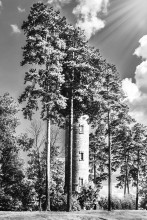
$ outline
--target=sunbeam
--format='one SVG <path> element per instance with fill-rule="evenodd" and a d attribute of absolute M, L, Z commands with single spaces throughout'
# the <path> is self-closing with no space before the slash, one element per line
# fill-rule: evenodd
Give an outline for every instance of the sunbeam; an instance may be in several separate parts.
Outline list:
<path fill-rule="evenodd" d="M 92 40 L 92 45 L 97 45 L 100 50 L 109 60 L 111 62 L 117 65 L 118 69 L 121 71 L 122 79 L 128 73 L 130 77 L 134 72 L 136 68 L 132 65 L 134 62 L 138 62 L 138 58 L 133 57 L 134 48 L 137 48 L 138 41 L 141 37 L 147 33 L 147 0 L 111 0 L 109 10 L 106 18 L 105 16 L 106 24 L 105 28 L 98 33 Z M 129 68 L 129 73 L 127 72 Z"/>

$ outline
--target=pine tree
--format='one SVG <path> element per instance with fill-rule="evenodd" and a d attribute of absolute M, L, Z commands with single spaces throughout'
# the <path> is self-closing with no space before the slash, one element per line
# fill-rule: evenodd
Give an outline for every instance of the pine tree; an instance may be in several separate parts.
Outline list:
<path fill-rule="evenodd" d="M 93 70 L 95 68 L 91 65 L 90 61 L 93 51 L 88 45 L 85 37 L 82 31 L 78 27 L 77 29 L 69 25 L 65 33 L 65 37 L 66 47 L 65 51 L 67 55 L 65 58 L 63 65 L 63 73 L 65 76 L 65 82 L 62 87 L 63 94 L 67 99 L 67 107 L 62 113 L 66 118 L 67 122 L 67 126 L 69 131 L 69 139 L 68 137 L 69 142 L 68 157 L 69 178 L 66 184 L 67 188 L 68 202 L 68 211 L 71 211 L 71 206 L 72 184 L 72 155 L 73 123 L 82 115 L 90 113 L 89 108 L 93 98 L 93 86 L 95 79 L 95 74 Z M 68 118 L 67 118 L 67 111 L 68 113 Z"/>
<path fill-rule="evenodd" d="M 130 125 L 126 123 L 119 125 L 119 126 L 117 130 L 117 134 L 113 139 L 113 146 L 114 144 L 116 151 L 115 149 L 113 161 L 115 168 L 116 169 L 120 168 L 120 175 L 116 178 L 119 182 L 116 187 L 124 188 L 124 196 L 130 193 L 130 186 L 131 180 L 130 171 L 133 163 L 132 158 L 132 154 L 134 149 L 133 142 L 132 134 L 131 125 Z"/>
<path fill-rule="evenodd" d="M 96 92 L 97 95 L 101 101 L 97 102 L 98 110 L 97 114 L 95 114 L 95 118 L 97 123 L 98 123 L 97 128 L 99 124 L 103 124 L 105 129 L 105 133 L 107 142 L 107 147 L 106 149 L 108 161 L 108 208 L 109 212 L 111 210 L 112 188 L 112 168 L 113 170 L 112 164 L 113 152 L 115 149 L 113 148 L 112 141 L 113 138 L 116 134 L 116 128 L 121 124 L 124 119 L 125 115 L 128 114 L 128 107 L 123 103 L 124 97 L 119 76 L 119 74 L 115 66 L 104 62 L 104 65 L 102 65 L 102 71 L 100 79 L 101 79 L 100 83 L 100 87 Z"/>
<path fill-rule="evenodd" d="M 133 165 L 131 170 L 131 174 L 134 181 L 134 185 L 136 186 L 136 210 L 138 210 L 139 192 L 139 188 L 140 182 L 142 178 L 142 172 L 145 171 L 146 173 L 146 169 L 144 169 L 146 166 L 147 153 L 146 142 L 146 131 L 147 133 L 146 127 L 141 124 L 137 123 L 132 127 L 132 133 L 134 144 L 134 150 L 132 155 L 133 161 Z"/>
<path fill-rule="evenodd" d="M 51 120 L 59 120 L 57 112 L 57 108 L 65 108 L 66 104 L 66 99 L 62 96 L 60 91 L 61 87 L 64 82 L 64 77 L 62 73 L 62 61 L 65 55 L 64 50 L 65 44 L 62 38 L 60 38 L 60 34 L 65 26 L 65 18 L 61 18 L 58 11 L 55 11 L 46 4 L 41 3 L 37 3 L 32 6 L 29 16 L 28 15 L 28 20 L 23 23 L 22 28 L 26 37 L 26 44 L 23 48 L 23 58 L 22 65 L 29 65 L 30 69 L 26 73 L 24 81 L 28 84 L 19 99 L 20 102 L 28 101 L 26 105 L 23 109 L 24 117 L 31 119 L 34 112 L 34 110 L 38 110 L 40 104 L 41 106 L 41 118 L 46 120 L 46 134 L 47 156 L 47 177 L 46 190 L 47 188 L 46 197 L 46 210 L 50 210 L 50 197 L 49 193 L 50 177 L 50 128 Z"/>

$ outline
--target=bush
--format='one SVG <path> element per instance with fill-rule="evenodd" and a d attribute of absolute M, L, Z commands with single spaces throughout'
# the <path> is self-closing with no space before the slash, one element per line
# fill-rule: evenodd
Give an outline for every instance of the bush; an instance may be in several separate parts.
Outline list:
<path fill-rule="evenodd" d="M 106 197 L 101 197 L 98 203 L 99 203 L 100 209 L 102 209 L 107 210 L 108 208 L 108 198 Z"/>
<path fill-rule="evenodd" d="M 20 211 L 22 207 L 22 203 L 18 198 L 14 198 L 10 195 L 5 193 L 3 189 L 0 189 L 0 211 Z"/>
<path fill-rule="evenodd" d="M 135 198 L 130 195 L 129 195 L 124 198 L 112 197 L 112 209 L 115 210 L 127 209 L 131 210 L 135 209 Z M 99 201 L 99 205 L 101 209 L 107 210 L 108 208 L 108 198 L 106 197 L 101 197 Z"/>
<path fill-rule="evenodd" d="M 12 202 L 13 204 L 12 200 L 12 197 L 10 195 L 6 195 L 2 189 L 0 191 L 0 211 L 11 211 L 12 207 Z"/>
<path fill-rule="evenodd" d="M 55 191 L 51 196 L 51 210 L 54 211 L 66 211 L 67 203 L 67 196 L 62 193 L 58 192 Z"/>
<path fill-rule="evenodd" d="M 82 187 L 80 192 L 78 194 L 78 200 L 82 209 L 84 208 L 88 210 L 93 209 L 98 205 L 99 191 L 99 190 L 92 182 L 87 184 L 86 184 Z"/>
<path fill-rule="evenodd" d="M 62 193 L 56 192 L 53 195 L 52 193 L 51 200 L 51 211 L 66 211 L 67 209 L 67 195 Z M 72 202 L 71 200 L 72 206 L 72 211 L 77 211 L 81 210 L 81 209 L 78 199 L 76 195 L 73 195 L 72 198 Z"/>
<path fill-rule="evenodd" d="M 146 209 L 147 211 L 147 198 L 145 197 L 143 198 L 141 198 L 140 205 L 141 210 L 142 209 Z"/>
<path fill-rule="evenodd" d="M 112 200 L 112 209 L 115 210 L 121 210 L 122 208 L 121 199 L 120 199 L 117 197 L 113 197 Z"/>
<path fill-rule="evenodd" d="M 99 189 L 97 189 L 93 183 L 87 183 L 89 184 L 85 184 L 81 189 L 80 192 L 76 192 L 73 196 L 72 194 L 72 210 L 74 211 L 78 211 L 84 208 L 88 210 L 92 209 L 96 209 L 95 208 L 98 204 L 99 193 Z M 52 191 L 51 198 L 51 210 L 54 211 L 66 211 L 67 203 L 67 195 L 62 192 L 64 191 L 54 190 L 56 191 Z"/>
<path fill-rule="evenodd" d="M 81 209 L 80 202 L 79 204 L 78 196 L 76 194 L 72 196 L 72 211 L 80 211 Z"/>
<path fill-rule="evenodd" d="M 121 200 L 122 209 L 127 209 L 131 210 L 135 209 L 135 205 L 136 203 L 135 198 L 131 195 L 129 195 L 127 196 Z"/>

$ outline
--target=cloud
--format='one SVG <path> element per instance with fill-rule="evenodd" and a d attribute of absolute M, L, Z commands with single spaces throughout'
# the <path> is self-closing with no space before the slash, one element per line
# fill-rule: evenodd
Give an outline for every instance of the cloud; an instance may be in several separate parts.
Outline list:
<path fill-rule="evenodd" d="M 76 25 L 76 27 L 80 27 L 84 31 L 87 38 L 88 39 L 98 31 L 103 28 L 105 27 L 105 21 L 101 19 L 101 15 L 104 14 L 102 15 L 106 14 L 108 9 L 109 3 L 110 0 L 76 0 L 77 4 L 73 10 L 72 12 L 75 16 L 77 20 Z M 53 5 L 56 9 L 60 9 L 62 7 L 66 4 L 68 4 L 72 1 L 70 0 L 46 0 L 47 3 Z"/>
<path fill-rule="evenodd" d="M 25 9 L 22 9 L 22 8 L 18 6 L 17 8 L 20 13 L 26 12 L 25 11 Z"/>
<path fill-rule="evenodd" d="M 13 24 L 10 25 L 12 29 L 12 33 L 19 33 L 17 34 L 21 33 L 21 31 L 18 26 L 19 25 Z"/>
<path fill-rule="evenodd" d="M 147 94 L 147 60 L 145 61 L 143 61 L 140 65 L 139 64 L 136 68 L 135 74 L 136 84 L 140 91 Z"/>
<path fill-rule="evenodd" d="M 139 40 L 140 46 L 135 50 L 134 55 L 138 55 L 136 56 L 141 57 L 144 59 L 147 59 L 147 35 L 145 35 Z"/>
<path fill-rule="evenodd" d="M 3 6 L 2 1 L 0 0 L 0 12 L 1 14 L 1 10 Z"/>
<path fill-rule="evenodd" d="M 88 39 L 98 31 L 103 28 L 105 27 L 105 21 L 101 19 L 100 13 L 101 14 L 106 14 L 107 12 L 108 7 L 109 3 L 109 0 L 77 0 L 78 4 L 77 5 L 73 10 L 73 14 L 77 17 L 77 21 L 76 26 L 77 26 L 84 30 L 86 35 Z"/>
<path fill-rule="evenodd" d="M 66 4 L 68 4 L 72 1 L 70 0 L 47 0 L 47 3 L 53 5 L 56 9 L 60 9 L 62 7 Z"/>
<path fill-rule="evenodd" d="M 147 121 L 146 117 L 147 111 L 147 94 L 141 92 L 136 83 L 134 83 L 133 84 L 132 79 L 129 79 L 127 78 L 122 81 L 122 88 L 126 96 L 125 102 L 126 101 L 129 107 L 130 111 L 130 115 L 134 118 L 135 118 L 137 122 L 147 125 Z"/>
<path fill-rule="evenodd" d="M 147 125 L 147 119 L 146 114 L 147 116 L 147 35 L 144 35 L 139 41 L 139 47 L 135 50 L 134 55 L 135 55 L 142 58 L 143 59 L 141 63 L 136 67 L 135 76 L 135 83 L 132 82 L 132 79 L 127 79 L 127 78 L 122 81 L 122 86 L 124 91 L 127 96 L 127 98 L 126 99 L 130 108 L 130 113 L 137 121 L 146 125 Z"/>
<path fill-rule="evenodd" d="M 126 93 L 124 94 L 128 97 L 126 99 L 131 103 L 135 100 L 139 98 L 141 94 L 136 84 L 132 82 L 132 79 L 126 78 L 122 81 L 122 85 L 123 91 Z"/>

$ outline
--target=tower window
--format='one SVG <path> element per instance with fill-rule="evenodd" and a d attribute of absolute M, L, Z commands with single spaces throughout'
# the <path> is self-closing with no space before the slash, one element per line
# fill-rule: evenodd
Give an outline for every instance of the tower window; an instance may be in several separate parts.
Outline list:
<path fill-rule="evenodd" d="M 79 151 L 81 152 L 79 152 L 80 156 L 80 160 L 79 158 L 80 161 L 84 161 L 84 152 Z"/>
<path fill-rule="evenodd" d="M 79 185 L 80 187 L 83 186 L 83 178 L 79 178 Z"/>
<path fill-rule="evenodd" d="M 84 125 L 79 125 L 79 132 L 80 134 L 84 134 Z"/>

